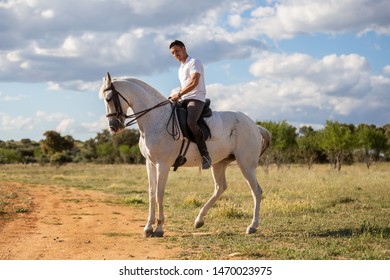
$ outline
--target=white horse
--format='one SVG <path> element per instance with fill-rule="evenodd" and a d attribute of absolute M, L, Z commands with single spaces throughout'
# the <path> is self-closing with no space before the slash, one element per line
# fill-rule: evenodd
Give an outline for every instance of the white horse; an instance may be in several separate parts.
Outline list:
<path fill-rule="evenodd" d="M 126 126 L 125 119 L 130 117 L 125 114 L 130 107 L 135 113 L 132 117 L 136 116 L 140 133 L 139 145 L 141 152 L 146 159 L 146 163 L 149 186 L 149 214 L 147 223 L 143 230 L 146 237 L 156 236 L 163 237 L 164 212 L 163 203 L 164 193 L 169 171 L 179 153 L 181 146 L 181 141 L 175 141 L 167 130 L 167 123 L 170 117 L 172 109 L 168 100 L 156 90 L 147 84 L 139 80 L 131 78 L 112 80 L 108 72 L 100 89 L 100 96 L 104 98 L 109 126 L 112 133 L 116 134 L 121 132 Z M 215 184 L 214 193 L 200 211 L 195 221 L 195 229 L 204 225 L 204 218 L 208 211 L 227 188 L 225 172 L 229 163 L 236 160 L 251 190 L 254 202 L 252 223 L 247 228 L 246 233 L 250 234 L 255 232 L 259 224 L 260 206 L 262 194 L 262 190 L 256 178 L 256 170 L 259 158 L 270 144 L 271 134 L 266 129 L 255 124 L 249 117 L 242 113 L 229 111 L 219 112 L 214 111 L 213 115 L 219 115 L 222 120 L 221 124 L 220 135 L 214 135 L 214 139 L 206 142 L 212 161 L 212 173 Z M 184 166 L 199 166 L 202 162 L 197 146 L 192 142 L 186 155 L 187 161 Z M 158 208 L 158 214 L 156 230 L 152 229 L 155 222 L 156 204 Z"/>

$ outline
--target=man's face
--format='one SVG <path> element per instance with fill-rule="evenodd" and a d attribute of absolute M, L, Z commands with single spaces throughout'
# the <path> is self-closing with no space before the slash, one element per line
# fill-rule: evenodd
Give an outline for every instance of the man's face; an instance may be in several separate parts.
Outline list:
<path fill-rule="evenodd" d="M 170 48 L 171 53 L 175 59 L 176 59 L 181 62 L 185 61 L 185 60 L 187 56 L 185 47 L 183 48 L 179 46 L 172 46 L 174 47 Z"/>

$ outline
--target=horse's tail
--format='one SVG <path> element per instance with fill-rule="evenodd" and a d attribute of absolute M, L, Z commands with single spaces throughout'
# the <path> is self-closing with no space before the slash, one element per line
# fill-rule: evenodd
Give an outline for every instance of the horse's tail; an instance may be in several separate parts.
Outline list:
<path fill-rule="evenodd" d="M 260 156 L 264 153 L 271 144 L 272 138 L 272 134 L 266 129 L 258 125 L 258 128 L 261 134 L 262 138 L 262 144 Z"/>

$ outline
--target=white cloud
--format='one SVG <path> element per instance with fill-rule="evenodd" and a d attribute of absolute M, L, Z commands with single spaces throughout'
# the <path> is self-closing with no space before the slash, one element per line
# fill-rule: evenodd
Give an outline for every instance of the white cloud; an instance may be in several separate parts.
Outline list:
<path fill-rule="evenodd" d="M 386 65 L 383 69 L 383 72 L 386 74 L 390 74 L 390 65 Z"/>
<path fill-rule="evenodd" d="M 270 17 L 275 15 L 275 9 L 271 7 L 259 7 L 252 11 L 251 15 L 256 18 Z"/>
<path fill-rule="evenodd" d="M 56 91 L 60 90 L 61 88 L 59 83 L 54 83 L 56 82 L 49 81 L 48 83 L 47 81 L 47 86 L 49 90 Z"/>
<path fill-rule="evenodd" d="M 370 68 L 368 63 L 364 57 L 354 54 L 338 56 L 334 54 L 328 55 L 319 60 L 313 58 L 308 55 L 296 53 L 291 55 L 275 53 L 263 52 L 255 63 L 251 65 L 250 72 L 257 77 L 266 77 L 272 79 L 295 80 L 302 79 L 316 87 L 318 91 L 324 94 L 343 96 L 361 96 L 365 94 L 370 86 Z"/>
<path fill-rule="evenodd" d="M 16 116 L 16 117 L 0 112 L 0 131 L 21 130 L 30 130 L 34 129 L 34 121 L 32 118 L 28 118 L 21 116 Z"/>
<path fill-rule="evenodd" d="M 106 119 L 103 115 L 97 122 L 90 124 L 83 124 L 77 127 L 76 119 L 63 113 L 49 113 L 42 111 L 37 111 L 33 117 L 27 117 L 20 115 L 15 116 L 7 113 L 0 112 L 0 132 L 2 131 L 6 133 L 6 135 L 0 133 L 1 137 L 0 140 L 8 139 L 7 134 L 10 132 L 19 134 L 21 138 L 30 138 L 32 133 L 36 134 L 32 138 L 40 139 L 44 131 L 54 130 L 62 134 L 68 134 L 72 135 L 77 131 L 87 137 L 93 137 L 92 133 L 96 133 L 107 127 L 107 123 L 102 122 Z"/>
<path fill-rule="evenodd" d="M 25 69 L 27 70 L 31 68 L 30 62 L 29 61 L 25 61 L 20 64 L 20 68 Z"/>
<path fill-rule="evenodd" d="M 9 61 L 14 62 L 20 61 L 20 58 L 19 51 L 11 51 L 13 52 L 9 52 L 6 56 Z"/>
<path fill-rule="evenodd" d="M 7 34 L 14 34 L 7 37 L 7 45 L 11 47 L 11 52 L 0 51 L 0 61 L 5 60 L 5 65 L 1 64 L 1 68 L 6 71 L 4 76 L 19 81 L 52 81 L 56 83 L 79 79 L 91 81 L 113 68 L 118 75 L 147 75 L 165 71 L 175 64 L 168 52 L 169 41 L 179 38 L 190 44 L 193 53 L 208 53 L 203 59 L 204 63 L 230 57 L 247 57 L 255 49 L 264 48 L 260 43 L 231 32 L 220 26 L 221 18 L 226 17 L 225 22 L 231 17 L 231 23 L 239 29 L 241 14 L 254 6 L 251 0 L 240 1 L 219 0 L 215 1 L 200 0 L 189 9 L 186 1 L 165 0 L 131 1 L 119 0 L 113 1 L 70 0 L 66 2 L 44 0 L 26 2 L 16 1 L 6 9 L 2 9 L 4 19 L 7 23 Z M 29 18 L 28 25 L 20 20 L 25 18 Z M 36 73 L 31 76 L 31 69 Z M 244 48 L 236 48 L 240 45 Z"/>
<path fill-rule="evenodd" d="M 24 96 L 20 94 L 14 96 L 8 95 L 4 95 L 1 91 L 0 93 L 0 101 L 5 102 L 13 101 L 17 101 L 21 100 Z"/>
<path fill-rule="evenodd" d="M 27 5 L 31 7 L 33 7 L 37 6 L 38 2 L 38 0 L 26 0 Z"/>
<path fill-rule="evenodd" d="M 327 119 L 353 119 L 357 122 L 367 122 L 373 120 L 378 113 L 390 117 L 390 112 L 384 113 L 389 110 L 390 98 L 390 78 L 382 76 L 374 76 L 365 58 L 354 54 L 346 55 L 330 55 L 317 59 L 304 54 L 282 54 L 265 52 L 250 66 L 250 71 L 258 79 L 247 83 L 226 86 L 219 84 L 209 85 L 207 89 L 210 97 L 213 101 L 213 105 L 216 110 L 236 110 L 244 112 L 256 120 L 267 120 L 271 119 L 286 120 L 296 123 L 302 122 L 302 120 L 320 125 Z"/>
<path fill-rule="evenodd" d="M 7 30 L 3 36 L 8 38 L 6 43 L 10 51 L 0 51 L 1 69 L 5 71 L 3 77 L 21 81 L 52 81 L 57 83 L 78 79 L 92 81 L 108 70 L 115 69 L 118 75 L 149 75 L 165 71 L 175 63 L 168 54 L 167 47 L 170 41 L 179 38 L 188 43 L 193 54 L 202 54 L 203 63 L 208 63 L 222 60 L 247 58 L 264 49 L 263 36 L 268 36 L 273 39 L 291 38 L 298 34 L 322 32 L 332 34 L 349 31 L 360 33 L 372 31 L 385 34 L 390 27 L 390 7 L 387 0 L 368 1 L 364 0 L 343 0 L 317 1 L 295 0 L 268 1 L 262 7 L 250 0 L 235 1 L 225 0 L 212 1 L 200 0 L 189 9 L 187 1 L 165 0 L 129 1 L 125 0 L 107 1 L 76 0 L 62 1 L 43 0 L 39 1 L 28 1 L 2 2 L 2 13 Z M 28 25 L 20 20 L 29 18 Z M 35 75 L 31 75 L 31 69 L 35 70 Z"/>
<path fill-rule="evenodd" d="M 93 91 L 97 92 L 101 86 L 101 82 L 99 81 L 89 82 L 81 80 L 71 80 L 69 81 L 61 82 L 59 83 L 51 81 L 47 82 L 47 88 L 50 90 L 54 91 L 58 91 L 64 89 L 74 90 L 79 91 Z"/>
<path fill-rule="evenodd" d="M 53 10 L 49 9 L 42 11 L 41 14 L 44 18 L 49 19 L 53 18 L 55 14 Z"/>
<path fill-rule="evenodd" d="M 241 16 L 236 14 L 237 15 L 234 15 L 230 16 L 229 20 L 229 24 L 233 27 L 237 27 L 236 28 L 240 27 L 242 20 L 241 21 Z"/>
<path fill-rule="evenodd" d="M 82 37 L 77 37 L 70 35 L 66 37 L 60 46 L 56 48 L 44 48 L 40 47 L 38 43 L 33 43 L 33 48 L 36 55 L 43 56 L 47 56 L 63 58 L 81 57 L 82 55 L 86 54 L 86 48 L 91 46 L 89 40 L 91 37 L 88 33 L 81 36 Z"/>
<path fill-rule="evenodd" d="M 70 128 L 75 121 L 75 120 L 71 118 L 68 118 L 61 120 L 61 122 L 57 125 L 56 130 L 57 132 L 62 134 L 69 133 L 71 132 Z"/>
<path fill-rule="evenodd" d="M 49 113 L 42 111 L 37 111 L 35 115 L 37 121 L 51 122 L 62 123 L 65 119 L 65 123 L 69 123 L 69 121 L 66 121 L 70 119 L 67 114 L 66 114 L 59 112 L 53 113 Z"/>
<path fill-rule="evenodd" d="M 103 129 L 107 129 L 108 126 L 107 119 L 104 115 L 94 122 L 90 122 L 90 123 L 85 122 L 81 123 L 81 127 L 78 129 L 81 131 L 86 131 L 92 133 L 96 133 L 102 131 Z"/>
<path fill-rule="evenodd" d="M 307 33 L 309 34 L 318 32 L 329 33 L 355 32 L 361 34 L 372 31 L 381 34 L 390 34 L 390 19 L 388 16 L 390 13 L 390 6 L 387 0 L 370 1 L 366 0 L 345 0 L 341 1 L 337 0 L 322 1 L 292 0 L 282 0 L 270 7 L 259 7 L 252 12 L 253 18 L 249 20 L 247 27 L 253 32 L 257 32 L 268 36 L 275 39 L 291 38 L 300 33 Z"/>
<path fill-rule="evenodd" d="M 0 131 L 19 131 L 46 130 L 51 130 L 54 126 L 56 131 L 62 134 L 70 134 L 74 131 L 74 127 L 75 119 L 69 117 L 65 114 L 61 113 L 54 113 L 50 114 L 43 111 L 37 111 L 34 117 L 30 117 L 20 116 L 12 116 L 8 114 L 0 112 Z"/>

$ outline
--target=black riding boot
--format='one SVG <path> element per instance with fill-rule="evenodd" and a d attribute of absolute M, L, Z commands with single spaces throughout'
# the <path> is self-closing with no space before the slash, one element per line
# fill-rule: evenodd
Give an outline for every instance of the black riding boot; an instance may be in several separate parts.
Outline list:
<path fill-rule="evenodd" d="M 199 151 L 201 155 L 202 161 L 202 169 L 206 169 L 210 168 L 212 164 L 211 159 L 209 155 L 205 141 L 202 136 L 200 139 L 196 139 L 196 143 L 198 147 Z"/>
<path fill-rule="evenodd" d="M 187 124 L 192 133 L 194 137 L 202 158 L 202 169 L 206 169 L 210 168 L 211 164 L 211 159 L 209 155 L 203 134 L 197 123 L 204 107 L 205 103 L 201 101 L 197 100 L 189 100 L 185 102 L 187 109 L 188 114 L 187 119 Z"/>

